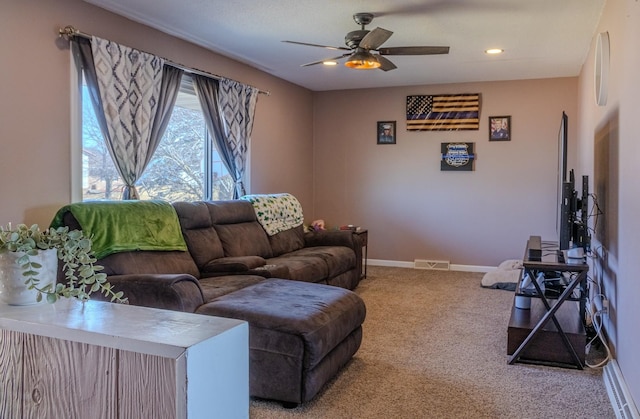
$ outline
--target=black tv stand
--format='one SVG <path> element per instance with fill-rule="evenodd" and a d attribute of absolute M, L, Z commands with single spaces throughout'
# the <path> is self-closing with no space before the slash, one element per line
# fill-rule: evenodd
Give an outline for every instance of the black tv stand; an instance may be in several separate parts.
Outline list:
<path fill-rule="evenodd" d="M 531 261 L 542 261 L 542 242 L 540 236 L 530 236 L 527 245 L 527 259 Z"/>
<path fill-rule="evenodd" d="M 576 263 L 566 263 L 562 253 L 556 249 L 549 249 L 549 254 L 543 254 L 539 236 L 530 236 L 524 256 L 522 273 L 535 278 L 542 272 L 545 276 L 545 290 L 534 280 L 535 292 L 525 294 L 520 288 L 521 280 L 516 288 L 515 297 L 523 296 L 531 298 L 531 309 L 517 308 L 514 300 L 508 330 L 508 345 L 509 365 L 517 362 L 532 363 L 582 369 L 585 357 L 586 335 L 584 327 L 588 266 L 585 260 L 580 260 Z M 540 258 L 536 257 L 536 250 L 541 250 Z"/>

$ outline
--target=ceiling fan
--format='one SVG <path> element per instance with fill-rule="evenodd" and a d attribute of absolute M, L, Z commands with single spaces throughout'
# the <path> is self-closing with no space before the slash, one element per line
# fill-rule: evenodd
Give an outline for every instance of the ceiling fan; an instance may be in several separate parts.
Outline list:
<path fill-rule="evenodd" d="M 395 64 L 385 57 L 385 55 L 426 55 L 449 54 L 449 46 L 413 46 L 381 48 L 382 44 L 387 41 L 394 32 L 378 27 L 370 31 L 365 29 L 365 26 L 371 23 L 374 17 L 373 13 L 356 13 L 352 16 L 356 23 L 361 25 L 361 29 L 349 32 L 345 37 L 345 43 L 348 47 L 338 47 L 291 41 L 282 41 L 287 43 L 331 49 L 349 51 L 348 53 L 335 57 L 312 62 L 301 65 L 304 67 L 332 61 L 334 62 L 343 58 L 349 57 L 344 66 L 356 69 L 373 69 L 378 68 L 384 71 L 388 71 L 397 68 Z"/>

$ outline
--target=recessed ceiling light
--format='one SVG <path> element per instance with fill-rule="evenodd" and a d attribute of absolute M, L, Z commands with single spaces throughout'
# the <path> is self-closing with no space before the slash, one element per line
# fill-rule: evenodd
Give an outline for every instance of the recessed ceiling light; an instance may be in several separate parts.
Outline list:
<path fill-rule="evenodd" d="M 493 55 L 502 53 L 505 50 L 497 48 L 491 48 L 493 49 L 488 49 L 484 51 L 486 52 L 484 53 Z"/>
<path fill-rule="evenodd" d="M 333 66 L 337 65 L 337 61 L 323 61 L 323 65 L 332 66 Z"/>

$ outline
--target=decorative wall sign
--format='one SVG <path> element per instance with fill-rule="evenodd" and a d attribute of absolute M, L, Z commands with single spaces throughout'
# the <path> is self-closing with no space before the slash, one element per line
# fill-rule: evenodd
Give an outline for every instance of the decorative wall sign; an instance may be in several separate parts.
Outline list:
<path fill-rule="evenodd" d="M 427 95 L 407 96 L 406 121 L 408 131 L 444 131 L 467 130 L 479 130 L 480 94 L 458 94 L 456 95 Z"/>
<path fill-rule="evenodd" d="M 474 148 L 474 143 L 464 142 L 466 143 L 441 143 L 441 171 L 473 171 L 473 163 L 475 159 Z"/>
<path fill-rule="evenodd" d="M 377 144 L 396 144 L 396 121 L 377 121 Z"/>
<path fill-rule="evenodd" d="M 489 116 L 489 141 L 511 141 L 511 116 Z"/>

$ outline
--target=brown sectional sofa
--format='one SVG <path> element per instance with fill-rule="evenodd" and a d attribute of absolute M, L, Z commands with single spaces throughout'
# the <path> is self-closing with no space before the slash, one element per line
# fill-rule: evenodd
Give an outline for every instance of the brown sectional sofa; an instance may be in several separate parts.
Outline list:
<path fill-rule="evenodd" d="M 354 289 L 360 280 L 362 268 L 362 248 L 356 236 L 346 231 L 332 231 L 304 232 L 302 225 L 268 236 L 258 221 L 252 203 L 242 200 L 211 202 L 180 202 L 174 204 L 188 248 L 202 276 L 216 276 L 234 274 L 252 274 L 267 277 L 274 277 L 339 286 L 343 288 Z"/>
<path fill-rule="evenodd" d="M 243 200 L 230 201 L 177 203 L 173 204 L 188 251 L 129 250 L 110 254 L 98 260 L 115 289 L 124 291 L 130 304 L 241 319 L 249 322 L 250 368 L 250 395 L 257 397 L 271 399 L 294 405 L 308 401 L 344 366 L 359 349 L 366 310 L 363 300 L 350 290 L 356 287 L 361 277 L 361 246 L 356 236 L 347 231 L 328 231 L 305 233 L 301 226 L 269 236 L 258 222 L 251 203 Z M 68 205 L 59 212 L 62 225 L 85 229 L 74 215 L 74 206 L 87 206 L 93 203 Z M 89 231 L 94 237 L 101 231 Z M 129 218 L 132 204 L 128 203 Z M 149 225 L 160 225 L 154 220 Z"/>

